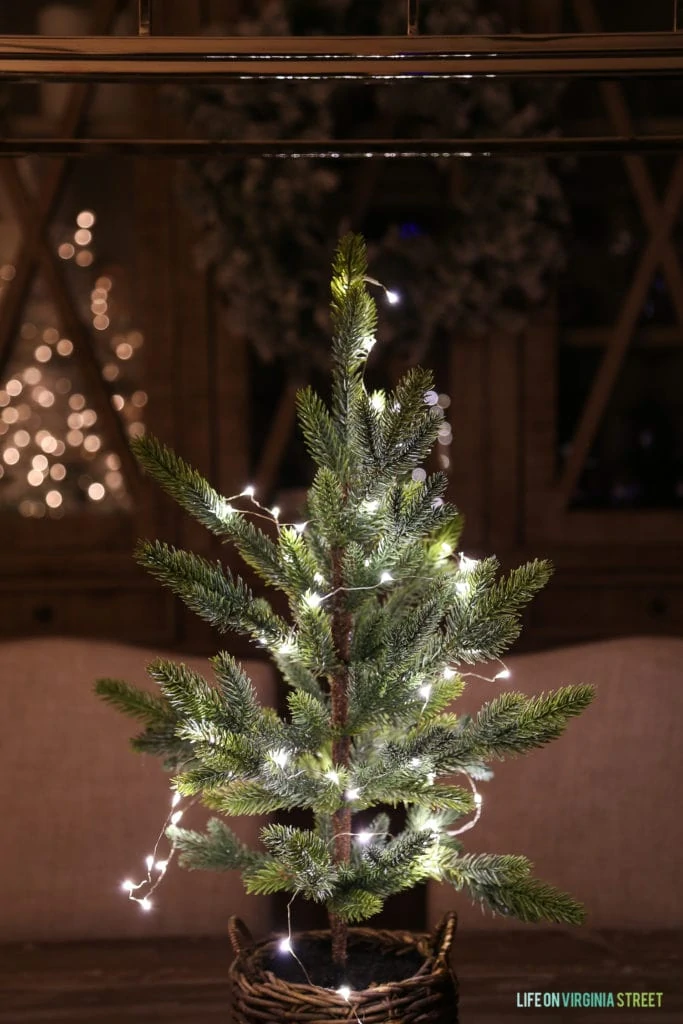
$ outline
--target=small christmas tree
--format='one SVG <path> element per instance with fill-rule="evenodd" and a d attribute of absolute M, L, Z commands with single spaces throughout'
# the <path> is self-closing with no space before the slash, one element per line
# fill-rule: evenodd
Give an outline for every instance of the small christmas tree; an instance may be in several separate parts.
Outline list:
<path fill-rule="evenodd" d="M 411 369 L 392 393 L 368 393 L 364 381 L 365 362 L 375 340 L 376 310 L 369 292 L 364 240 L 349 234 L 339 245 L 332 280 L 333 371 L 330 408 L 309 388 L 299 394 L 300 423 L 317 471 L 309 494 L 306 524 L 280 525 L 272 514 L 277 537 L 269 536 L 167 448 L 147 436 L 133 441 L 137 458 L 170 495 L 214 533 L 231 543 L 266 583 L 287 595 L 290 613 L 286 620 L 223 566 L 155 541 L 140 544 L 138 561 L 220 632 L 237 631 L 268 650 L 288 687 L 286 718 L 261 704 L 239 663 L 224 651 L 212 659 L 213 683 L 175 661 L 157 661 L 148 670 L 162 692 L 156 697 L 115 680 L 101 680 L 96 689 L 106 700 L 146 723 L 134 746 L 165 757 L 179 795 L 197 795 L 206 806 L 226 816 L 259 815 L 301 807 L 313 813 L 311 829 L 272 823 L 261 829 L 262 851 L 245 847 L 221 816 L 212 818 L 203 834 L 171 825 L 169 835 L 187 868 L 240 869 L 247 892 L 265 894 L 283 891 L 325 904 L 329 914 L 334 965 L 345 965 L 348 925 L 377 915 L 388 896 L 433 878 L 465 890 L 495 912 L 530 921 L 580 922 L 583 910 L 572 898 L 533 878 L 524 856 L 465 853 L 459 836 L 480 812 L 476 781 L 490 777 L 489 762 L 545 745 L 592 701 L 588 686 L 569 686 L 534 697 L 504 690 L 485 703 L 476 717 L 459 717 L 447 710 L 464 689 L 467 664 L 498 659 L 518 636 L 520 610 L 550 577 L 549 563 L 535 560 L 500 578 L 494 557 L 476 562 L 454 554 L 462 523 L 456 508 L 444 501 L 445 475 L 416 473 L 434 445 L 442 418 L 427 370 Z M 405 827 L 394 828 L 387 807 L 405 807 Z M 375 810 L 375 817 L 360 829 L 358 814 Z"/>

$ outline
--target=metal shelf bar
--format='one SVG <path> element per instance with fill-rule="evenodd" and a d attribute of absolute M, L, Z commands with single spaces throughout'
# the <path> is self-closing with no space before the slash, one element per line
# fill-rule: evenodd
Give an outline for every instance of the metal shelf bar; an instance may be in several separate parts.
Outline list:
<path fill-rule="evenodd" d="M 72 157 L 82 157 L 106 155 L 133 156 L 141 155 L 164 158 L 189 158 L 209 153 L 240 157 L 359 159 L 383 158 L 388 159 L 422 158 L 523 157 L 533 154 L 555 155 L 660 152 L 680 152 L 683 148 L 683 135 L 658 136 L 606 137 L 426 139 L 263 140 L 215 139 L 53 138 L 18 138 L 0 139 L 0 157 L 19 157 L 33 155 Z"/>
<path fill-rule="evenodd" d="M 447 78 L 493 76 L 623 77 L 649 75 L 677 75 L 683 71 L 683 33 L 660 33 L 497 36 L 305 37 L 162 37 L 148 36 L 67 38 L 28 36 L 0 36 L 0 78 L 22 81 L 64 80 L 121 81 L 188 79 L 211 80 L 295 80 L 344 78 L 378 81 L 411 78 Z"/>

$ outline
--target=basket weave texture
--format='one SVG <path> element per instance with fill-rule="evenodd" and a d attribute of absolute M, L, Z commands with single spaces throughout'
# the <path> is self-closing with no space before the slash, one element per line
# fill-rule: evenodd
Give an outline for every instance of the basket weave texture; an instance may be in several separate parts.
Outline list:
<path fill-rule="evenodd" d="M 424 960 L 418 971 L 410 977 L 352 992 L 347 1001 L 333 989 L 285 981 L 264 968 L 263 963 L 281 940 L 273 939 L 255 943 L 242 923 L 233 917 L 230 922 L 230 936 L 237 955 L 230 969 L 235 1024 L 331 1024 L 360 1021 L 364 1024 L 458 1024 L 457 982 L 448 962 L 456 926 L 456 913 L 448 913 L 433 934 L 353 928 L 349 930 L 349 947 L 359 941 L 370 941 L 384 957 L 391 959 L 416 950 Z M 329 932 L 302 932 L 299 938 L 329 940 Z"/>

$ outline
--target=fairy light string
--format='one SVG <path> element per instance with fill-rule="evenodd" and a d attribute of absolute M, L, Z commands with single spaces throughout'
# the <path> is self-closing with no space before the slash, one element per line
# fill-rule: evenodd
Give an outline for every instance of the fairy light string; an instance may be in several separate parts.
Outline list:
<path fill-rule="evenodd" d="M 167 859 L 157 860 L 158 848 L 169 826 L 178 823 L 184 811 L 178 807 L 181 798 L 177 791 L 173 793 L 171 809 L 159 834 L 152 853 L 146 857 L 147 877 L 137 884 L 127 880 L 121 887 L 145 910 L 152 909 L 151 897 L 163 879 L 176 851 L 176 843 L 172 841 Z M 282 527 L 290 527 L 300 534 L 305 532 L 309 522 L 280 522 L 280 507 L 269 508 L 257 499 L 254 485 L 248 484 L 240 492 L 220 500 L 220 515 L 247 514 L 274 524 L 279 535 Z M 396 581 L 390 571 L 381 569 L 377 583 L 358 586 L 339 586 L 323 594 L 308 590 L 303 597 L 303 603 L 310 608 L 316 609 L 340 592 L 346 593 L 379 590 Z M 427 819 L 424 826 L 432 832 L 437 847 L 441 836 L 457 836 L 475 827 L 481 817 L 483 800 L 470 773 L 464 772 L 473 794 L 474 816 L 458 829 L 442 830 L 436 817 Z M 292 923 L 292 907 L 300 892 L 297 888 L 287 904 L 287 935 L 278 942 L 278 951 L 293 957 L 309 985 L 313 983 L 305 966 L 295 950 Z M 464 678 L 477 678 L 490 682 L 509 678 L 511 674 L 505 663 L 498 659 L 502 670 L 490 677 L 471 672 L 462 674 L 451 664 L 443 669 L 442 676 L 446 681 L 459 674 Z M 462 578 L 456 582 L 456 589 L 463 598 L 470 594 L 470 584 L 466 577 L 476 568 L 478 562 L 460 553 L 459 567 Z M 363 847 L 373 839 L 393 835 L 388 831 L 374 832 L 363 829 L 344 833 Z M 347 983 L 333 990 L 346 1003 L 357 1024 L 363 1024 L 352 1002 L 354 992 Z M 291 753 L 283 748 L 269 752 L 269 756 L 275 767 L 284 771 L 291 758 Z M 364 281 L 381 289 L 390 306 L 400 302 L 400 294 L 366 275 Z M 426 709 L 433 691 L 432 682 L 422 682 L 416 691 L 423 700 L 421 715 Z M 277 653 L 286 655 L 295 653 L 297 649 L 293 633 L 276 647 Z M 386 400 L 382 392 L 374 392 L 369 400 L 378 413 L 384 409 Z M 345 790 L 344 798 L 352 803 L 361 798 L 362 788 L 352 785 Z M 450 543 L 442 542 L 436 564 L 442 563 L 454 553 Z M 330 769 L 322 773 L 322 777 L 335 784 L 341 784 L 339 773 Z M 370 515 L 378 509 L 379 501 L 365 501 L 361 510 Z M 366 356 L 376 343 L 374 336 L 362 340 L 362 349 Z M 246 498 L 254 508 L 237 510 L 230 503 Z M 431 582 L 441 577 L 413 575 L 402 579 Z M 433 785 L 437 776 L 435 772 L 429 771 L 424 774 L 428 784 Z M 412 758 L 410 767 L 421 768 L 421 758 Z M 321 573 L 315 573 L 314 582 L 324 584 L 325 580 Z M 144 896 L 136 895 L 146 885 Z M 434 404 L 426 397 L 427 404 Z M 391 769 L 382 774 L 391 774 Z"/>
<path fill-rule="evenodd" d="M 196 802 L 196 798 L 192 800 L 183 808 L 179 806 L 182 799 L 181 794 L 174 789 L 171 800 L 171 807 L 157 838 L 151 854 L 146 855 L 145 861 L 147 872 L 146 877 L 137 883 L 127 879 L 121 883 L 121 889 L 128 894 L 129 899 L 139 904 L 142 910 L 149 911 L 153 908 L 151 897 L 163 880 L 176 852 L 176 844 L 173 839 L 170 843 L 169 852 L 165 858 L 158 859 L 159 846 L 166 836 L 166 832 L 169 826 L 178 824 L 186 810 Z M 142 896 L 137 893 L 144 887 L 145 891 Z"/>

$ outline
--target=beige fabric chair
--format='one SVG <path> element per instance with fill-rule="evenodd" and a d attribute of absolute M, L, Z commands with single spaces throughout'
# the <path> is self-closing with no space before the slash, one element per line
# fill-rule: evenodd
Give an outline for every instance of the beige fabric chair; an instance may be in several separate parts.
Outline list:
<path fill-rule="evenodd" d="M 237 874 L 188 873 L 173 866 L 155 896 L 155 909 L 147 914 L 125 899 L 119 888 L 124 877 L 142 878 L 145 855 L 150 852 L 169 805 L 168 777 L 156 759 L 133 754 L 127 745 L 136 725 L 105 705 L 91 692 L 95 678 L 111 675 L 144 685 L 146 664 L 161 652 L 80 640 L 40 639 L 0 644 L 0 666 L 3 694 L 0 740 L 0 803 L 3 827 L 0 845 L 0 941 L 224 934 L 229 914 L 238 913 L 260 935 L 271 928 L 269 899 L 245 896 Z M 514 677 L 506 684 L 473 680 L 462 704 L 473 710 L 505 684 L 531 693 L 572 682 L 593 682 L 599 691 L 596 703 L 551 746 L 497 766 L 496 779 L 481 786 L 484 800 L 481 823 L 463 837 L 469 851 L 524 852 L 534 861 L 539 875 L 584 900 L 593 927 L 666 928 L 681 926 L 680 850 L 683 844 L 683 820 L 680 813 L 683 752 L 681 741 L 683 640 L 640 637 L 509 658 Z M 447 908 L 457 907 L 463 927 L 522 927 L 483 913 L 450 888 L 433 885 L 428 896 L 432 922 Z M 265 702 L 274 701 L 274 677 L 266 664 L 247 666 Z M 255 840 L 260 821 L 242 818 L 236 828 L 245 840 Z M 200 828 L 205 815 L 196 807 L 182 823 Z M 184 659 L 204 672 L 209 668 L 203 659 Z"/>
<path fill-rule="evenodd" d="M 136 730 L 136 723 L 107 706 L 92 693 L 96 678 L 112 676 L 154 689 L 144 667 L 162 652 L 98 642 L 64 639 L 33 639 L 0 644 L 0 677 L 3 695 L 0 740 L 0 807 L 2 811 L 2 836 L 0 840 L 0 942 L 17 941 L 225 934 L 229 915 L 237 912 L 257 934 L 270 929 L 270 899 L 246 896 L 237 873 L 188 872 L 173 864 L 154 897 L 154 907 L 148 914 L 126 899 L 119 886 L 125 877 L 140 881 L 145 873 L 144 858 L 151 850 L 170 806 L 169 778 L 156 758 L 132 753 L 127 740 Z M 274 703 L 274 676 L 267 664 L 251 663 L 245 666 L 265 703 Z M 255 841 L 261 820 L 237 819 L 236 831 L 247 841 Z M 189 810 L 182 823 L 199 829 L 208 815 L 198 807 Z M 183 658 L 192 667 L 210 674 L 206 659 Z"/>
<path fill-rule="evenodd" d="M 491 684 L 473 678 L 461 703 L 473 712 L 503 685 L 531 693 L 570 683 L 592 683 L 598 692 L 594 704 L 579 718 L 572 720 L 565 734 L 547 747 L 495 766 L 496 778 L 481 785 L 483 814 L 478 825 L 462 836 L 468 851 L 517 852 L 528 855 L 542 878 L 573 893 L 588 908 L 587 926 L 634 929 L 680 928 L 683 923 L 683 891 L 681 883 L 683 744 L 680 737 L 683 718 L 683 639 L 648 637 L 616 640 L 509 658 L 512 679 Z M 435 921 L 445 909 L 457 908 L 462 928 L 525 927 L 519 923 L 492 917 L 447 886 L 430 885 L 430 920 Z"/>

